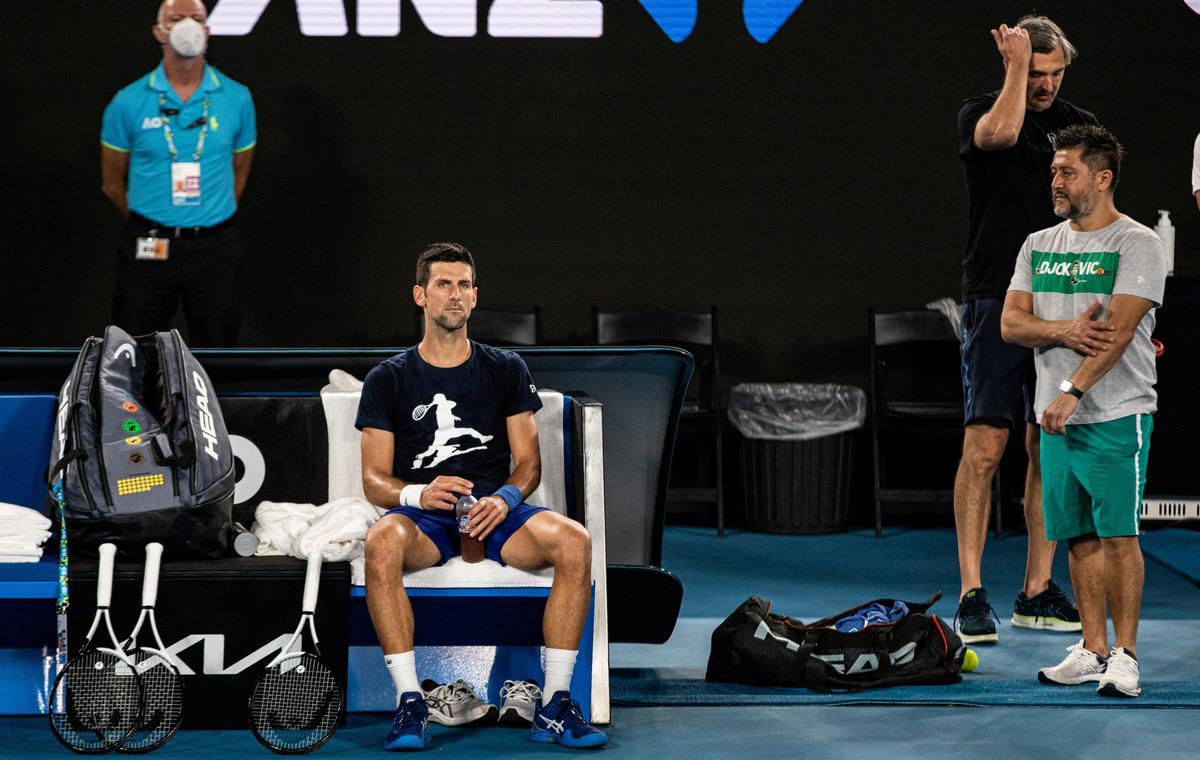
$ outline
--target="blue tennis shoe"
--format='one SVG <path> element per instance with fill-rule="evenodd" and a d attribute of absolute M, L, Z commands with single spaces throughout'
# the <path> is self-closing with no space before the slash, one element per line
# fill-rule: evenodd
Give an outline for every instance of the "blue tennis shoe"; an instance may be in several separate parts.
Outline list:
<path fill-rule="evenodd" d="M 416 750 L 424 748 L 429 742 L 429 712 L 424 697 L 418 692 L 405 692 L 401 697 L 400 702 L 396 709 L 392 726 L 387 735 L 384 746 L 388 750 Z"/>
<path fill-rule="evenodd" d="M 554 693 L 548 705 L 537 704 L 530 732 L 530 740 L 542 743 L 558 743 L 569 748 L 599 748 L 607 744 L 607 735 L 593 727 L 583 718 L 578 702 L 572 699 L 568 691 L 561 690 Z"/>

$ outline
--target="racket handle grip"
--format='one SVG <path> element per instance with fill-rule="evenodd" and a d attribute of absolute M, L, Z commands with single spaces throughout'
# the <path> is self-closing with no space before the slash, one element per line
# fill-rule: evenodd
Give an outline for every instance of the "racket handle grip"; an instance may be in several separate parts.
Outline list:
<path fill-rule="evenodd" d="M 115 561 L 116 547 L 114 543 L 104 543 L 99 548 L 99 561 L 97 587 L 97 608 L 106 608 L 110 606 L 112 588 L 113 574 Z"/>
<path fill-rule="evenodd" d="M 323 558 L 319 550 L 314 550 L 308 557 L 302 608 L 302 612 L 312 614 L 315 610 L 319 586 L 320 576 Z"/>
<path fill-rule="evenodd" d="M 142 607 L 153 607 L 156 603 L 160 565 L 163 552 L 163 544 L 156 542 L 151 542 L 144 547 L 146 555 L 142 594 Z"/>

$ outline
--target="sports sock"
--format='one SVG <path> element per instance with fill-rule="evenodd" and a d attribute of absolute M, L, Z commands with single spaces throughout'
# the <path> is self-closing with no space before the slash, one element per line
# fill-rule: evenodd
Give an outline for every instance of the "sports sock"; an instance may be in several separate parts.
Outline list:
<path fill-rule="evenodd" d="M 416 672 L 414 651 L 410 650 L 406 652 L 384 655 L 385 663 L 395 686 L 397 704 L 399 704 L 400 695 L 407 692 L 415 692 L 423 694 Z"/>
<path fill-rule="evenodd" d="M 568 650 L 547 648 L 545 658 L 545 675 L 542 702 L 542 706 L 546 706 L 555 692 L 562 690 L 569 691 L 574 665 L 578 654 L 578 650 Z"/>

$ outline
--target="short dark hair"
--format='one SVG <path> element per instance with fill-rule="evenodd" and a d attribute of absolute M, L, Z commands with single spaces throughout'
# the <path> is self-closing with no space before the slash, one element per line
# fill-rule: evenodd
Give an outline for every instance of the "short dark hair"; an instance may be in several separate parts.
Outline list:
<path fill-rule="evenodd" d="M 427 285 L 432 264 L 436 262 L 463 262 L 471 266 L 471 275 L 473 285 L 476 277 L 475 264 L 471 253 L 462 245 L 450 242 L 433 243 L 419 255 L 416 266 L 416 285 L 423 287 Z"/>
<path fill-rule="evenodd" d="M 1049 54 L 1060 48 L 1064 55 L 1065 63 L 1069 65 L 1078 54 L 1076 49 L 1069 41 L 1060 27 L 1046 16 L 1028 15 L 1021 18 L 1017 23 L 1017 27 L 1025 29 L 1029 36 L 1033 53 Z"/>
<path fill-rule="evenodd" d="M 1116 137 L 1108 130 L 1102 126 L 1089 124 L 1074 124 L 1055 133 L 1052 140 L 1055 150 L 1064 150 L 1077 147 L 1081 149 L 1081 159 L 1089 168 L 1093 174 L 1106 169 L 1112 172 L 1111 188 L 1115 190 L 1120 178 L 1120 169 L 1125 150 Z"/>

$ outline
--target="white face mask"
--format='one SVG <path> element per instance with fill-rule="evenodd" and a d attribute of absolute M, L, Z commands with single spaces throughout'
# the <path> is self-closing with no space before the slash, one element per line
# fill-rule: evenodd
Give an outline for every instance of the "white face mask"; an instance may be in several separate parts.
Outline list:
<path fill-rule="evenodd" d="M 192 58 L 204 52 L 206 39 L 205 30 L 203 25 L 191 18 L 184 18 L 175 23 L 173 27 L 168 31 L 170 45 L 181 57 Z"/>

